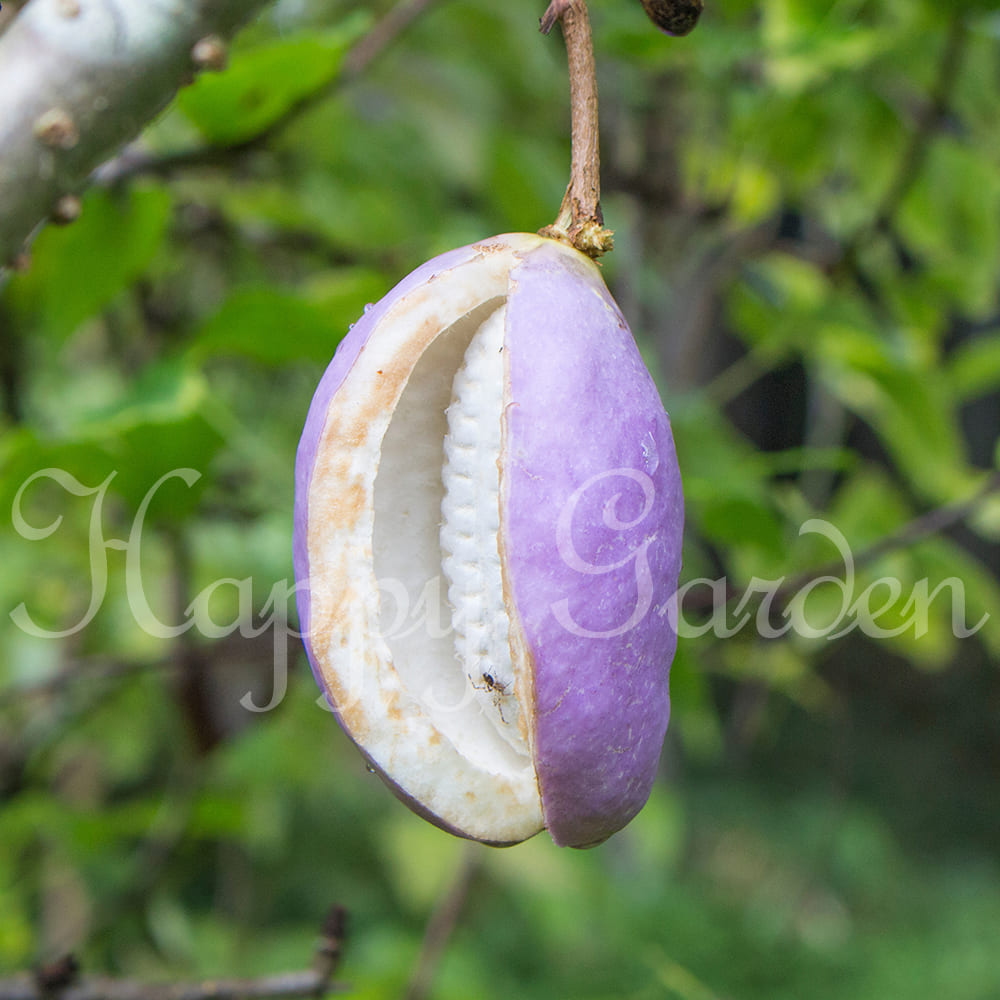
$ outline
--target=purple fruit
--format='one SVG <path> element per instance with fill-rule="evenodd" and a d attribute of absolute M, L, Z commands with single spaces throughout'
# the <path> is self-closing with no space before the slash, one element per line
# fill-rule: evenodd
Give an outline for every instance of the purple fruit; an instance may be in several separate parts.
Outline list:
<path fill-rule="evenodd" d="M 546 827 L 557 844 L 582 847 L 598 843 L 630 821 L 649 796 L 669 716 L 668 671 L 677 641 L 671 611 L 679 573 L 683 509 L 680 479 L 669 422 L 633 339 L 594 262 L 560 242 L 514 233 L 450 252 L 418 268 L 364 315 L 344 339 L 315 394 L 297 454 L 294 544 L 300 619 L 312 668 L 343 728 L 398 795 L 420 814 L 455 834 L 495 844 L 518 843 Z"/>

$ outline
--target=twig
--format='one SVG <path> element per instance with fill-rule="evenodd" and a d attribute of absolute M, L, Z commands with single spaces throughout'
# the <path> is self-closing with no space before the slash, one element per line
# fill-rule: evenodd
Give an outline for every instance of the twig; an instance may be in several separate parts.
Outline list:
<path fill-rule="evenodd" d="M 471 883 L 481 866 L 481 849 L 476 844 L 463 844 L 462 853 L 454 879 L 439 902 L 428 923 L 416 965 L 403 1000 L 425 1000 L 429 995 L 435 973 L 466 901 Z"/>
<path fill-rule="evenodd" d="M 948 112 L 952 96 L 961 66 L 967 38 L 962 11 L 956 10 L 952 15 L 934 83 L 928 100 L 917 119 L 916 126 L 902 155 L 896 172 L 871 218 L 845 245 L 840 260 L 851 263 L 861 247 L 874 235 L 889 232 L 899 208 L 919 176 L 928 155 L 931 139 Z"/>
<path fill-rule="evenodd" d="M 963 521 L 975 512 L 987 498 L 1000 492 L 1000 471 L 990 476 L 979 490 L 967 500 L 937 508 L 915 518 L 894 532 L 867 547 L 853 557 L 854 569 L 869 565 L 887 553 L 909 547 L 924 539 L 941 532 Z M 832 561 L 824 566 L 798 574 L 790 578 L 774 591 L 774 602 L 779 602 L 816 580 L 829 576 L 844 568 L 842 561 Z"/>
<path fill-rule="evenodd" d="M 94 172 L 93 181 L 104 186 L 112 186 L 139 175 L 167 176 L 181 169 L 230 163 L 234 157 L 259 149 L 340 88 L 354 81 L 423 13 L 439 0 L 401 0 L 346 53 L 340 72 L 325 85 L 305 95 L 288 107 L 281 116 L 261 131 L 247 139 L 227 145 L 201 145 L 166 153 L 151 153 L 137 144 L 126 149 L 118 156 L 102 165 Z"/>
<path fill-rule="evenodd" d="M 868 565 L 887 553 L 911 546 L 924 539 L 941 532 L 967 519 L 990 497 L 1000 492 L 1000 472 L 994 472 L 978 491 L 967 500 L 937 508 L 915 518 L 900 528 L 852 556 L 854 569 Z M 770 593 L 770 605 L 774 607 L 815 581 L 831 576 L 844 568 L 843 561 L 834 560 L 825 565 L 799 573 L 787 579 Z M 712 606 L 715 599 L 714 593 L 688 591 L 685 595 L 682 613 L 701 610 Z M 743 593 L 727 582 L 726 599 L 731 600 Z"/>
<path fill-rule="evenodd" d="M 355 44 L 345 58 L 341 78 L 343 82 L 352 81 L 362 74 L 375 59 L 386 49 L 423 13 L 438 0 L 400 0 L 368 33 Z"/>
<path fill-rule="evenodd" d="M 311 969 L 251 979 L 213 979 L 192 983 L 152 984 L 126 979 L 92 976 L 78 976 L 75 960 L 70 955 L 29 975 L 0 980 L 0 1000 L 252 1000 L 308 998 L 320 998 L 330 992 L 343 991 L 347 988 L 332 981 L 339 964 L 345 935 L 346 913 L 342 907 L 334 907 L 323 924 L 321 940 Z"/>
<path fill-rule="evenodd" d="M 150 661 L 115 661 L 94 658 L 85 660 L 73 660 L 49 677 L 32 684 L 16 685 L 0 690 L 0 711 L 22 705 L 29 700 L 50 697 L 66 687 L 79 681 L 90 683 L 115 680 L 135 674 L 154 671 L 175 669 L 179 665 L 172 657 Z"/>
<path fill-rule="evenodd" d="M 558 19 L 561 23 L 566 46 L 569 70 L 571 113 L 571 177 L 556 220 L 549 226 L 540 231 L 541 235 L 566 241 L 591 257 L 597 257 L 613 248 L 613 233 L 603 227 L 603 216 L 600 204 L 600 168 L 597 82 L 590 24 L 585 0 L 553 0 L 541 20 L 541 31 L 547 34 Z"/>

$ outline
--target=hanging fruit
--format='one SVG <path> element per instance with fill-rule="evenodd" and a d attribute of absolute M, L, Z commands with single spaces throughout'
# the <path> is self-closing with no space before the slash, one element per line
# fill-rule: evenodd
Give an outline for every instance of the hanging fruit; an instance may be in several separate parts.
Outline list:
<path fill-rule="evenodd" d="M 633 819 L 650 794 L 669 717 L 668 673 L 676 644 L 674 601 L 680 567 L 683 506 L 680 477 L 668 417 L 624 319 L 591 258 L 611 247 L 600 213 L 596 155 L 596 92 L 586 12 L 581 0 L 562 0 L 547 25 L 562 17 L 571 58 L 586 49 L 573 83 L 575 166 L 560 216 L 540 234 L 507 234 L 446 253 L 421 266 L 366 312 L 344 339 L 314 395 L 297 456 L 294 543 L 300 621 L 312 669 L 343 729 L 399 797 L 422 816 L 455 834 L 493 844 L 515 844 L 546 828 L 557 844 L 582 847 L 599 843 Z"/>

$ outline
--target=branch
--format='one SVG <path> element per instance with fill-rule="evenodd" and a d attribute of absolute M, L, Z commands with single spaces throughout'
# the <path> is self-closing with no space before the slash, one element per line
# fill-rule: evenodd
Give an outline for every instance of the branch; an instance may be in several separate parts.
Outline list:
<path fill-rule="evenodd" d="M 869 565 L 885 554 L 908 547 L 964 521 L 978 510 L 986 500 L 1000 493 L 1000 472 L 994 472 L 986 480 L 979 490 L 966 500 L 936 508 L 913 519 L 894 532 L 877 541 L 853 556 L 854 569 Z M 782 582 L 770 593 L 770 603 L 774 606 L 816 581 L 838 573 L 844 568 L 843 560 L 835 560 L 822 566 L 795 575 Z M 683 613 L 711 608 L 715 599 L 714 594 L 703 594 L 688 590 L 683 603 Z M 727 583 L 726 598 L 727 602 L 743 593 Z"/>
<path fill-rule="evenodd" d="M 77 682 L 84 682 L 89 686 L 123 678 L 136 674 L 162 670 L 166 671 L 175 670 L 178 666 L 176 659 L 171 657 L 150 661 L 116 661 L 95 657 L 86 659 L 72 660 L 53 674 L 33 683 L 14 685 L 0 689 L 0 711 L 22 707 L 28 701 L 52 697 Z"/>
<path fill-rule="evenodd" d="M 179 87 L 190 81 L 198 68 L 213 68 L 218 62 L 205 56 L 208 49 L 218 55 L 222 37 L 229 37 L 265 0 L 30 0 L 0 39 L 0 268 L 14 259 L 39 225 L 49 217 L 62 199 L 83 189 L 91 172 L 129 140 L 167 104 Z"/>
<path fill-rule="evenodd" d="M 885 554 L 909 547 L 927 538 L 940 533 L 970 517 L 987 499 L 1000 492 L 1000 472 L 994 472 L 976 493 L 966 500 L 937 508 L 915 518 L 894 532 L 867 547 L 853 557 L 853 567 L 857 569 L 871 564 Z M 843 561 L 832 561 L 826 565 L 792 577 L 774 591 L 774 601 L 778 602 L 795 593 L 814 581 L 834 574 L 843 569 Z"/>
<path fill-rule="evenodd" d="M 961 10 L 952 13 L 948 32 L 940 58 L 934 83 L 929 98 L 917 118 L 916 126 L 903 153 L 896 171 L 870 221 L 851 237 L 842 250 L 842 260 L 851 262 L 860 250 L 875 234 L 890 232 L 897 212 L 923 169 L 935 133 L 948 113 L 953 93 L 961 67 L 967 41 L 967 34 Z"/>
<path fill-rule="evenodd" d="M 249 1000 L 319 998 L 330 992 L 343 991 L 345 987 L 332 983 L 332 979 L 340 961 L 345 934 L 346 914 L 342 907 L 334 907 L 325 920 L 319 945 L 311 969 L 251 979 L 212 979 L 194 983 L 154 985 L 126 979 L 78 975 L 78 967 L 73 956 L 67 956 L 29 975 L 0 980 L 0 1000 Z"/>
<path fill-rule="evenodd" d="M 416 19 L 437 0 L 400 0 L 368 33 L 356 43 L 346 57 L 338 83 L 348 82 L 360 76 L 376 58 L 398 38 Z"/>

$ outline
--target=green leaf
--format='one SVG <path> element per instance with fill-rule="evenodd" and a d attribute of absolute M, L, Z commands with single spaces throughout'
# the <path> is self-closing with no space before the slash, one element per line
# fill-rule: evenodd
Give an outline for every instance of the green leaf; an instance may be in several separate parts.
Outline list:
<path fill-rule="evenodd" d="M 9 437 L 0 456 L 0 502 L 9 511 L 15 495 L 30 478 L 47 469 L 56 470 L 55 486 L 45 487 L 44 483 L 53 481 L 50 475 L 41 476 L 37 486 L 29 486 L 22 501 L 26 504 L 49 489 L 58 491 L 65 502 L 65 489 L 57 484 L 77 482 L 83 489 L 94 490 L 111 474 L 108 493 L 121 497 L 134 513 L 149 496 L 148 517 L 174 520 L 187 516 L 196 505 L 207 483 L 206 470 L 223 441 L 206 381 L 179 362 L 166 362 L 150 367 L 116 405 L 80 421 L 67 436 L 48 440 L 27 429 Z M 94 504 L 93 498 L 78 503 Z"/>
<path fill-rule="evenodd" d="M 734 286 L 729 299 L 730 317 L 742 336 L 764 359 L 777 360 L 792 352 L 806 354 L 816 346 L 818 332 L 825 326 L 860 321 L 849 298 L 839 299 L 834 296 L 829 278 L 815 265 L 783 253 L 772 253 L 755 262 L 744 281 Z"/>
<path fill-rule="evenodd" d="M 167 190 L 160 188 L 134 187 L 122 193 L 91 189 L 84 198 L 82 215 L 73 225 L 63 228 L 49 226 L 42 231 L 34 245 L 30 270 L 12 277 L 7 292 L 7 300 L 16 318 L 27 327 L 38 327 L 47 337 L 65 341 L 81 323 L 110 305 L 115 297 L 146 271 L 164 242 L 171 213 L 172 198 Z"/>
<path fill-rule="evenodd" d="M 748 157 L 745 150 L 724 151 L 692 143 L 684 163 L 691 187 L 700 187 L 701 198 L 708 203 L 726 204 L 734 222 L 748 227 L 765 219 L 778 209 L 781 197 L 781 189 L 776 176 L 771 168 Z"/>
<path fill-rule="evenodd" d="M 996 391 L 1000 386 L 1000 334 L 994 333 L 964 343 L 955 352 L 947 369 L 948 381 L 952 392 L 963 401 L 968 401 Z"/>
<path fill-rule="evenodd" d="M 0 443 L 0 508 L 9 516 L 14 509 L 15 499 L 19 493 L 17 520 L 23 517 L 30 526 L 35 524 L 28 512 L 38 503 L 51 514 L 47 518 L 39 515 L 36 526 L 40 527 L 59 515 L 48 497 L 38 500 L 50 490 L 58 499 L 54 506 L 61 507 L 66 493 L 58 485 L 47 487 L 44 482 L 53 482 L 49 476 L 39 474 L 46 470 L 60 470 L 87 488 L 96 488 L 114 469 L 114 459 L 105 442 L 94 440 L 47 440 L 31 430 L 23 428 L 5 434 Z"/>
<path fill-rule="evenodd" d="M 361 315 L 365 302 L 364 296 L 372 292 L 376 282 L 369 273 L 358 273 L 353 282 L 347 274 L 339 290 L 330 284 L 328 291 L 331 306 L 300 294 L 266 286 L 235 290 L 218 311 L 203 324 L 191 348 L 193 358 L 241 356 L 266 365 L 275 366 L 301 360 L 327 363 L 352 320 Z M 384 292 L 384 281 L 378 285 Z"/>
<path fill-rule="evenodd" d="M 773 556 L 780 555 L 784 546 L 784 535 L 781 524 L 771 509 L 763 503 L 746 498 L 722 495 L 715 497 L 709 495 L 701 497 L 699 523 L 702 530 L 715 541 L 724 545 L 744 545 L 750 543 L 767 551 Z"/>
<path fill-rule="evenodd" d="M 370 19 L 366 14 L 350 18 L 334 29 L 323 32 L 312 32 L 260 44 L 251 49 L 236 53 L 223 73 L 204 75 L 178 96 L 178 107 L 212 143 L 224 145 L 246 141 L 269 127 L 300 101 L 329 84 L 339 73 L 346 52 L 368 26 Z"/>
<path fill-rule="evenodd" d="M 730 550 L 733 560 L 745 569 L 753 565 L 782 563 L 785 548 L 783 527 L 767 482 L 769 472 L 767 457 L 757 452 L 703 401 L 692 398 L 683 402 L 678 400 L 671 409 L 671 420 L 681 466 L 684 471 L 684 485 L 688 516 L 711 540 Z"/>
<path fill-rule="evenodd" d="M 871 545 L 897 530 L 913 516 L 912 511 L 886 471 L 875 465 L 865 465 L 841 486 L 830 504 L 826 517 L 850 542 L 855 549 Z M 806 560 L 796 564 L 803 568 L 819 564 L 832 555 L 825 543 L 819 547 L 814 540 L 802 548 Z"/>
<path fill-rule="evenodd" d="M 670 672 L 670 693 L 672 709 L 671 725 L 679 732 L 686 752 L 700 760 L 717 760 L 721 756 L 724 745 L 724 736 L 718 711 L 713 703 L 709 681 L 698 660 L 696 640 L 686 638 L 679 643 Z M 697 624 L 696 616 L 692 615 L 690 624 Z"/>
<path fill-rule="evenodd" d="M 839 353 L 841 363 L 837 364 L 832 356 L 823 374 L 833 392 L 850 408 L 870 422 L 883 440 L 904 473 L 923 495 L 935 501 L 946 501 L 966 496 L 976 484 L 968 466 L 954 402 L 942 370 L 892 357 L 887 351 L 879 352 L 875 343 L 868 337 L 859 337 L 852 342 L 845 336 L 829 348 L 830 354 Z"/>
<path fill-rule="evenodd" d="M 961 642 L 971 641 L 961 636 L 964 631 L 974 631 L 995 661 L 1000 655 L 1000 586 L 995 575 L 984 562 L 947 537 L 937 536 L 925 540 L 915 547 L 913 555 L 920 569 L 929 579 L 928 596 L 941 588 L 929 607 L 932 613 L 931 625 L 942 632 L 947 631 Z"/>
<path fill-rule="evenodd" d="M 147 500 L 147 516 L 152 519 L 176 520 L 185 518 L 197 505 L 208 482 L 208 465 L 224 441 L 207 383 L 203 377 L 177 360 L 152 365 L 135 382 L 130 393 L 115 406 L 80 426 L 80 435 L 101 441 L 116 461 L 116 477 L 112 487 L 135 511 Z"/>
<path fill-rule="evenodd" d="M 905 244 L 932 272 L 934 281 L 942 283 L 967 313 L 973 316 L 987 315 L 995 306 L 996 276 L 1000 254 L 1000 178 L 992 162 L 974 147 L 946 138 L 940 138 L 929 146 L 926 163 L 917 181 L 899 209 L 898 225 Z"/>
<path fill-rule="evenodd" d="M 565 162 L 551 147 L 516 134 L 510 134 L 500 131 L 495 137 L 495 142 L 489 162 L 493 165 L 487 188 L 492 205 L 502 219 L 504 229 L 532 231 L 555 218 L 565 186 Z"/>
<path fill-rule="evenodd" d="M 862 27 L 850 17 L 820 16 L 815 5 L 798 3 L 793 0 L 769 0 L 762 5 L 762 33 L 768 58 L 765 67 L 768 79 L 777 91 L 796 92 L 824 82 L 837 71 L 858 72 L 887 46 L 891 36 L 880 30 Z"/>

